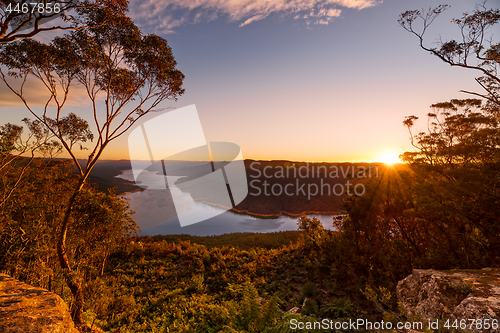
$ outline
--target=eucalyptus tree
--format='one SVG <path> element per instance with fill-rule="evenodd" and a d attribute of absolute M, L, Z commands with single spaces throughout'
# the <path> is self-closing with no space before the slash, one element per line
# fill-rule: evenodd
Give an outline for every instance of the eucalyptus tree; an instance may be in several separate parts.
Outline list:
<path fill-rule="evenodd" d="M 45 1 L 23 0 L 0 0 L 0 44 L 8 43 L 23 38 L 30 38 L 44 32 L 60 30 L 79 30 L 96 25 L 91 19 L 94 11 L 99 10 L 107 10 L 109 15 L 123 15 L 127 10 L 128 2 L 123 0 L 55 0 Z"/>
<path fill-rule="evenodd" d="M 185 75 L 175 68 L 177 64 L 166 40 L 153 34 L 143 34 L 127 16 L 110 16 L 106 10 L 97 10 L 92 13 L 93 27 L 71 32 L 67 35 L 55 38 L 49 45 L 30 39 L 24 39 L 3 45 L 1 52 L 0 62 L 4 67 L 0 69 L 0 78 L 41 124 L 57 138 L 76 166 L 78 175 L 78 181 L 67 203 L 58 234 L 57 251 L 60 265 L 65 273 L 65 279 L 74 297 L 73 316 L 76 324 L 83 324 L 83 307 L 84 303 L 81 282 L 69 259 L 66 239 L 69 226 L 76 217 L 72 212 L 92 169 L 110 143 L 125 133 L 141 118 L 151 112 L 159 110 L 161 103 L 167 100 L 176 100 L 184 91 L 182 84 Z M 73 113 L 65 114 L 71 89 L 76 86 L 83 87 L 84 94 L 90 103 L 90 112 L 95 133 L 91 131 L 88 121 Z M 41 108 L 30 104 L 24 91 L 30 77 L 42 82 L 47 92 L 46 99 Z M 76 155 L 77 149 L 90 149 L 86 164 L 80 163 Z M 91 143 L 90 147 L 83 146 Z"/>
<path fill-rule="evenodd" d="M 414 123 L 419 118 L 413 115 L 406 118 L 403 123 L 409 130 L 411 143 L 416 150 L 402 155 L 404 161 L 408 162 L 420 179 L 414 190 L 414 199 L 418 212 L 418 219 L 430 222 L 436 228 L 435 235 L 439 232 L 450 253 L 460 265 L 469 267 L 496 264 L 500 261 L 500 181 L 500 80 L 498 73 L 500 62 L 500 43 L 494 40 L 493 30 L 500 22 L 500 9 L 486 9 L 486 1 L 476 6 L 473 12 L 464 14 L 451 22 L 458 28 L 460 40 L 439 40 L 434 48 L 426 44 L 428 27 L 450 6 L 442 5 L 427 11 L 411 10 L 401 14 L 398 21 L 403 28 L 417 37 L 421 48 L 451 66 L 473 70 L 481 75 L 475 79 L 482 89 L 480 92 L 461 90 L 480 99 L 457 99 L 431 105 L 432 111 L 427 115 L 428 121 L 427 131 L 414 133 Z"/>
<path fill-rule="evenodd" d="M 8 123 L 0 127 L 0 182 L 2 190 L 0 193 L 0 211 L 3 209 L 4 205 L 10 198 L 14 192 L 20 185 L 23 179 L 25 173 L 35 158 L 36 153 L 50 160 L 61 152 L 62 147 L 58 141 L 54 140 L 54 135 L 37 120 L 33 121 L 24 117 L 23 121 L 29 131 L 24 138 L 23 134 L 24 128 L 18 125 Z M 17 175 L 13 170 L 5 171 L 15 163 L 15 167 L 9 169 L 17 169 Z M 23 157 L 24 154 L 28 154 L 27 159 Z"/>
<path fill-rule="evenodd" d="M 420 10 L 410 10 L 401 14 L 398 21 L 403 28 L 417 37 L 421 48 L 430 53 L 451 66 L 474 70 L 482 75 L 475 80 L 485 91 L 480 93 L 468 91 L 461 91 L 485 99 L 494 113 L 500 108 L 500 79 L 498 72 L 500 61 L 500 43 L 493 40 L 492 28 L 497 27 L 500 22 L 500 9 L 486 9 L 486 0 L 482 4 L 477 5 L 474 11 L 470 13 L 464 13 L 462 17 L 451 21 L 456 25 L 461 37 L 459 40 L 451 40 L 445 41 L 440 38 L 435 48 L 426 44 L 426 34 L 430 26 L 450 5 L 441 5 L 426 11 Z"/>

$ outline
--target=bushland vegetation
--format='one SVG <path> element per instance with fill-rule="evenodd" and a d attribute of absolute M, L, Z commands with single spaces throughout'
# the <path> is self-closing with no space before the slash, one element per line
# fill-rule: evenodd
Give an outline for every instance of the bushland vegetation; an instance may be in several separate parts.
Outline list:
<path fill-rule="evenodd" d="M 447 6 L 441 6 L 427 12 L 409 11 L 402 14 L 399 21 L 405 29 L 417 36 L 420 46 L 449 65 L 477 71 L 481 92 L 468 92 L 473 98 L 436 103 L 428 115 L 428 130 L 415 133 L 416 115 L 408 116 L 403 120 L 415 150 L 401 155 L 405 164 L 385 168 L 378 178 L 365 179 L 366 193 L 362 196 L 349 196 L 344 203 L 347 214 L 332 221 L 337 231 L 325 229 L 319 221 L 303 216 L 298 219 L 298 231 L 257 236 L 253 234 L 235 234 L 212 237 L 171 236 L 139 237 L 127 203 L 110 192 L 101 192 L 81 179 L 82 171 L 77 164 L 53 159 L 61 149 L 61 138 L 78 141 L 91 136 L 79 118 L 64 118 L 56 131 L 39 120 L 25 120 L 26 139 L 20 126 L 7 124 L 0 128 L 0 270 L 31 284 L 44 287 L 61 295 L 71 306 L 79 309 L 88 329 L 98 326 L 106 330 L 117 332 L 289 332 L 291 319 L 300 320 L 362 318 L 404 321 L 405 317 L 398 306 L 394 291 L 397 283 L 415 268 L 477 268 L 499 265 L 500 227 L 500 191 L 499 80 L 497 72 L 500 59 L 500 45 L 485 37 L 488 30 L 500 22 L 500 12 L 479 6 L 473 12 L 453 21 L 461 31 L 462 41 L 444 41 L 435 48 L 426 47 L 425 30 Z M 58 242 L 63 220 L 67 220 L 65 251 L 72 268 L 70 272 L 59 263 Z M 74 138 L 63 131 L 67 122 L 78 125 L 81 133 Z M 74 294 L 68 287 L 68 280 L 79 283 L 80 304 L 76 304 Z M 35 158 L 36 151 L 45 157 Z"/>

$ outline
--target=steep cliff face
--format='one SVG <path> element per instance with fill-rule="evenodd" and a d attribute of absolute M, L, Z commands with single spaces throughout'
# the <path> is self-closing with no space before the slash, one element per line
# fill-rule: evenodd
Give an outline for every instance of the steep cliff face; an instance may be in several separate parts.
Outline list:
<path fill-rule="evenodd" d="M 441 319 L 445 322 L 448 318 L 452 324 L 454 320 L 467 320 L 467 332 L 500 332 L 500 283 L 500 268 L 486 268 L 481 270 L 454 270 L 446 271 L 424 270 L 414 270 L 412 274 L 398 283 L 397 292 L 398 299 L 402 304 L 407 314 L 417 316 L 426 321 L 431 320 Z M 476 327 L 469 319 L 479 320 L 490 322 L 498 322 L 497 329 L 493 326 L 488 329 Z"/>
<path fill-rule="evenodd" d="M 59 296 L 44 289 L 36 288 L 16 280 L 4 274 L 0 274 L 0 332 L 11 333 L 28 333 L 32 332 L 43 333 L 78 333 L 71 319 L 67 306 Z"/>

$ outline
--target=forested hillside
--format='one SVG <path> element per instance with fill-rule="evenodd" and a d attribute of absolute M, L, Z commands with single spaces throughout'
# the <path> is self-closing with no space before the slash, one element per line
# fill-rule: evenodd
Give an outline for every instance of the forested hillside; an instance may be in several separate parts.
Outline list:
<path fill-rule="evenodd" d="M 167 99 L 174 99 L 183 94 L 182 75 L 164 38 L 142 34 L 130 18 L 107 8 L 88 8 L 94 26 L 88 26 L 47 44 L 26 37 L 11 43 L 0 37 L 0 79 L 8 84 L 7 76 L 25 83 L 31 75 L 43 81 L 50 92 L 45 109 L 29 109 L 35 119 L 23 118 L 23 126 L 7 123 L 0 126 L 0 272 L 37 287 L 42 287 L 59 294 L 70 307 L 73 321 L 80 331 L 146 332 L 292 332 L 292 322 L 367 320 L 392 323 L 419 319 L 403 311 L 395 295 L 396 285 L 415 269 L 476 269 L 500 266 L 500 77 L 500 44 L 486 34 L 500 23 L 500 9 L 488 9 L 484 2 L 451 23 L 458 28 L 460 40 L 441 40 L 427 47 L 427 28 L 449 7 L 444 4 L 427 11 L 411 10 L 401 14 L 398 21 L 422 49 L 446 64 L 478 73 L 479 92 L 463 91 L 470 97 L 431 104 L 424 130 L 418 130 L 418 116 L 410 115 L 401 120 L 413 148 L 400 156 L 404 164 L 387 164 L 370 177 L 370 164 L 362 171 L 329 175 L 338 164 L 307 164 L 300 175 L 301 163 L 282 161 L 246 161 L 250 196 L 238 207 L 246 212 L 278 214 L 320 210 L 327 206 L 329 212 L 346 211 L 332 220 L 332 230 L 325 229 L 319 220 L 302 215 L 297 220 L 297 231 L 265 234 L 233 234 L 205 237 L 178 235 L 140 236 L 127 200 L 109 189 L 113 181 L 100 187 L 91 182 L 94 168 L 108 144 L 125 133 L 138 119 Z M 62 112 L 73 78 L 86 87 L 94 111 L 104 102 L 103 123 L 94 116 L 95 137 L 87 120 L 75 114 Z M 344 190 L 352 180 L 351 195 L 323 195 L 312 199 L 309 192 L 297 196 L 279 195 L 267 196 L 265 181 L 275 181 L 277 191 L 302 181 L 309 190 L 323 185 L 326 178 L 330 189 L 339 183 Z M 475 284 L 467 282 L 448 286 L 455 298 L 465 299 Z M 76 159 L 75 150 L 83 150 L 92 142 L 87 161 Z M 108 178 L 116 171 L 104 168 L 93 175 Z M 63 149 L 72 157 L 71 161 L 55 159 Z M 56 81 L 67 87 L 62 95 L 51 85 Z M 282 169 L 296 167 L 297 174 L 281 176 Z M 53 118 L 47 116 L 49 103 L 56 104 Z M 9 87 L 28 106 L 22 92 Z M 315 177 L 320 172 L 323 165 L 328 177 Z M 149 99 L 149 109 L 142 108 Z M 150 88 L 151 94 L 140 93 Z"/>

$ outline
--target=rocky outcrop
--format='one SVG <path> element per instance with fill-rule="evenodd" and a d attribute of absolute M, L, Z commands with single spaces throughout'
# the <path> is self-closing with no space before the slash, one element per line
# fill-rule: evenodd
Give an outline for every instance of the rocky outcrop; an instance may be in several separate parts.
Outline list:
<path fill-rule="evenodd" d="M 412 274 L 403 280 L 399 281 L 397 288 L 397 296 L 407 314 L 420 318 L 424 321 L 441 319 L 444 324 L 448 318 L 451 324 L 455 320 L 467 319 L 467 332 L 500 332 L 500 328 L 478 329 L 475 324 L 470 325 L 469 319 L 487 320 L 491 323 L 494 319 L 500 327 L 500 268 L 487 268 L 479 270 L 453 270 L 447 271 L 425 270 L 414 270 Z"/>
<path fill-rule="evenodd" d="M 44 289 L 34 287 L 18 281 L 4 274 L 0 274 L 0 332 L 11 333 L 28 333 L 32 332 L 43 333 L 78 333 L 71 318 L 67 305 L 59 296 Z"/>

